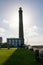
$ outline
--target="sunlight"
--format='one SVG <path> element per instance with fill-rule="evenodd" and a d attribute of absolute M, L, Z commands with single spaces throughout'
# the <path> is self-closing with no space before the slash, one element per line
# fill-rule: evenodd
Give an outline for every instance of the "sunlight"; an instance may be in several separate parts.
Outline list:
<path fill-rule="evenodd" d="M 8 24 L 9 22 L 9 27 L 13 29 L 16 27 L 18 28 L 19 24 L 19 10 L 17 6 L 17 9 L 9 11 L 9 17 L 8 15 L 9 19 L 9 21 Z M 30 11 L 29 12 L 24 8 L 22 8 L 23 12 L 23 23 L 24 27 L 28 28 L 29 27 L 32 22 L 33 24 L 32 20 L 32 16 L 33 17 Z"/>

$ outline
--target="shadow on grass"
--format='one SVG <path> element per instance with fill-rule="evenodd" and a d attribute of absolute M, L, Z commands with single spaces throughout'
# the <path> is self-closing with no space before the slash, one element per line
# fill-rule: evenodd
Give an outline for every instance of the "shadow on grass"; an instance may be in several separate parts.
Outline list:
<path fill-rule="evenodd" d="M 39 65 L 39 63 L 35 61 L 34 54 L 33 52 L 26 49 L 22 49 L 18 48 L 6 61 L 1 65 Z"/>

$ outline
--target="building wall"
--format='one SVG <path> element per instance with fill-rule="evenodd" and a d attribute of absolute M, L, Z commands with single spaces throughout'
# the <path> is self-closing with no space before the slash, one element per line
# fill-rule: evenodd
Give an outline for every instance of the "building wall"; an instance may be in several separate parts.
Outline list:
<path fill-rule="evenodd" d="M 18 47 L 21 47 L 24 41 L 23 39 L 15 38 L 9 38 L 8 37 L 7 42 L 10 46 Z"/>

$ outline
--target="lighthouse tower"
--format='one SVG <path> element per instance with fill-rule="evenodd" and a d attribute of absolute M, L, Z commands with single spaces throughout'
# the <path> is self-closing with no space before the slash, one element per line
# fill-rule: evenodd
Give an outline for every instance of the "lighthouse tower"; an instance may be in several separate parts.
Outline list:
<path fill-rule="evenodd" d="M 21 6 L 19 9 L 19 38 L 24 39 L 23 27 L 23 15 L 22 17 L 23 13 Z M 24 44 L 24 43 L 23 42 L 23 44 Z"/>

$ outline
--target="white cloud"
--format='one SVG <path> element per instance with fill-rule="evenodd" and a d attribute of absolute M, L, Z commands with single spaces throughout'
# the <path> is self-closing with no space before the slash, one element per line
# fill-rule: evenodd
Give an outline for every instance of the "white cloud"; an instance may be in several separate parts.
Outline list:
<path fill-rule="evenodd" d="M 0 28 L 0 34 L 4 33 L 5 31 L 5 29 L 4 28 Z"/>
<path fill-rule="evenodd" d="M 5 34 L 4 36 L 5 30 L 5 29 L 0 27 L 0 37 L 4 38 L 3 37 L 3 35 L 5 40 Z"/>
<path fill-rule="evenodd" d="M 17 22 L 15 21 L 11 22 L 10 21 L 9 28 L 12 29 L 19 27 L 18 26 Z"/>
<path fill-rule="evenodd" d="M 39 35 L 41 36 L 31 37 L 29 38 L 28 45 L 30 43 L 32 45 L 43 45 L 43 36 Z"/>
<path fill-rule="evenodd" d="M 3 23 L 4 23 L 8 25 L 10 29 L 14 29 L 14 28 L 18 27 L 18 17 L 17 19 L 14 17 L 13 17 L 9 19 L 3 19 Z M 14 20 L 14 18 L 15 18 L 15 19 Z"/>
<path fill-rule="evenodd" d="M 36 26 L 32 26 L 34 27 L 29 28 L 28 32 L 29 31 L 28 35 L 29 33 L 29 36 L 37 36 L 38 34 L 37 30 L 38 32 L 38 27 Z"/>
<path fill-rule="evenodd" d="M 39 29 L 38 28 L 35 24 L 32 28 L 35 30 Z"/>
<path fill-rule="evenodd" d="M 7 37 L 10 38 L 14 38 L 14 34 L 11 34 Z"/>
<path fill-rule="evenodd" d="M 3 19 L 3 22 L 7 24 L 9 23 L 9 21 L 5 19 Z"/>
<path fill-rule="evenodd" d="M 27 38 L 32 36 L 33 37 L 39 35 L 38 30 L 38 28 L 35 24 L 34 26 L 27 28 L 26 27 L 24 34 L 25 32 L 25 35 Z"/>
<path fill-rule="evenodd" d="M 30 45 L 34 44 L 37 44 L 37 41 L 39 41 L 38 37 L 39 39 L 38 27 L 35 25 L 31 27 L 25 29 L 25 39 L 27 39 L 26 45 L 27 44 L 32 44 Z"/>

